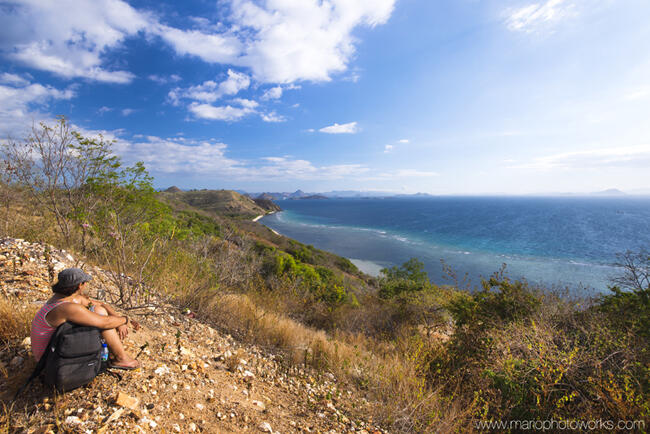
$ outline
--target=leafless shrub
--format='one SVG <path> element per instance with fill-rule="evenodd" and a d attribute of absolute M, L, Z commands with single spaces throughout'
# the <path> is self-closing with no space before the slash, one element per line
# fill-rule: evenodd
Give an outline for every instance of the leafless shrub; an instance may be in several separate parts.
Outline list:
<path fill-rule="evenodd" d="M 642 248 L 639 252 L 628 251 L 617 255 L 617 261 L 614 265 L 622 268 L 623 272 L 622 274 L 611 279 L 611 282 L 623 289 L 628 289 L 637 292 L 650 290 L 650 252 Z"/>

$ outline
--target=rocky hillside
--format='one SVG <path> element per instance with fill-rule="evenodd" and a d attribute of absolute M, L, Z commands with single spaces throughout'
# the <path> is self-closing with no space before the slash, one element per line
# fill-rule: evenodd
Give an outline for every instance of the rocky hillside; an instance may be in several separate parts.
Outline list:
<path fill-rule="evenodd" d="M 67 253 L 45 245 L 16 239 L 0 239 L 0 342 L 0 386 L 2 403 L 6 406 L 0 415 L 0 431 L 37 433 L 58 432 L 220 432 L 347 432 L 378 433 L 385 432 L 367 419 L 368 403 L 351 388 L 340 382 L 330 372 L 319 372 L 286 362 L 282 356 L 257 346 L 245 345 L 195 316 L 161 300 L 146 308 L 128 312 L 143 325 L 139 332 L 131 332 L 125 342 L 127 349 L 141 361 L 142 367 L 136 371 L 124 372 L 121 380 L 103 374 L 87 386 L 60 396 L 52 395 L 38 380 L 12 405 L 11 396 L 35 366 L 30 355 L 29 322 L 40 305 L 51 296 L 50 282 L 59 270 L 71 266 L 81 266 L 92 275 L 91 296 L 104 294 L 109 301 L 116 290 L 108 273 L 86 264 Z"/>
<path fill-rule="evenodd" d="M 255 198 L 254 201 L 257 205 L 264 209 L 268 211 L 272 211 L 273 212 L 282 210 L 281 207 L 276 204 L 271 200 L 266 198 Z"/>
<path fill-rule="evenodd" d="M 265 201 L 257 203 L 252 199 L 248 197 L 231 190 L 193 190 L 191 191 L 167 191 L 160 193 L 160 197 L 177 205 L 186 204 L 194 208 L 223 216 L 251 218 L 268 212 L 277 210 L 277 206 L 269 201 L 270 204 Z"/>

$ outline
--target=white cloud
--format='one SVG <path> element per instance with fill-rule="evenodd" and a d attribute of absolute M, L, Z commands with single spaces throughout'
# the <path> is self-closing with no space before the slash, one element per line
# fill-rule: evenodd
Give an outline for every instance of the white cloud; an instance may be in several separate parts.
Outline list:
<path fill-rule="evenodd" d="M 161 84 L 165 84 L 173 82 L 177 82 L 181 80 L 180 76 L 176 74 L 172 74 L 168 76 L 164 76 L 155 74 L 153 74 L 146 77 L 150 80 L 155 82 L 156 83 Z"/>
<path fill-rule="evenodd" d="M 4 73 L 0 75 L 0 84 L 8 84 L 14 86 L 25 86 L 29 84 L 28 80 L 18 75 L 9 73 Z"/>
<path fill-rule="evenodd" d="M 26 80 L 17 80 L 16 77 L 7 77 L 3 75 L 4 83 L 13 81 L 13 84 L 0 84 L 0 134 L 16 134 L 21 131 L 25 131 L 30 126 L 33 121 L 39 121 L 48 117 L 36 111 L 40 108 L 46 107 L 49 102 L 55 100 L 69 100 L 75 96 L 75 91 L 71 88 L 60 90 L 48 85 L 47 87 L 37 83 L 31 83 Z"/>
<path fill-rule="evenodd" d="M 277 86 L 269 89 L 265 91 L 262 97 L 262 100 L 266 100 L 277 99 L 281 98 L 283 91 L 282 87 L 281 86 Z"/>
<path fill-rule="evenodd" d="M 358 132 L 359 130 L 357 126 L 357 122 L 352 122 L 344 124 L 339 124 L 335 123 L 332 125 L 319 129 L 320 132 L 330 134 L 353 134 Z"/>
<path fill-rule="evenodd" d="M 302 87 L 299 85 L 290 84 L 285 86 L 277 86 L 267 89 L 262 96 L 261 99 L 266 101 L 269 100 L 276 100 L 281 98 L 285 90 L 292 90 L 299 89 Z"/>
<path fill-rule="evenodd" d="M 149 135 L 146 140 L 132 142 L 124 140 L 117 140 L 116 151 L 130 163 L 137 161 L 143 161 L 148 169 L 155 172 L 168 173 L 201 173 L 222 174 L 226 176 L 243 174 L 245 171 L 240 162 L 226 157 L 225 152 L 227 146 L 222 143 L 210 141 L 196 141 L 179 138 L 166 139 Z"/>
<path fill-rule="evenodd" d="M 397 142 L 404 144 L 410 143 L 409 142 L 409 140 L 407 139 L 401 139 Z"/>
<path fill-rule="evenodd" d="M 403 170 L 398 170 L 393 173 L 395 177 L 409 178 L 418 177 L 416 178 L 429 177 L 435 177 L 440 175 L 436 172 L 432 171 L 425 171 L 413 169 L 401 169 Z"/>
<path fill-rule="evenodd" d="M 385 153 L 390 153 L 394 148 L 394 146 L 392 145 L 385 145 L 384 152 Z"/>
<path fill-rule="evenodd" d="M 253 109 L 257 108 L 260 105 L 256 101 L 242 98 L 236 98 L 231 101 L 246 108 Z"/>
<path fill-rule="evenodd" d="M 244 44 L 235 36 L 226 34 L 211 34 L 198 30 L 182 30 L 160 24 L 157 24 L 152 31 L 173 47 L 177 53 L 185 55 L 191 55 L 196 56 L 209 63 L 234 64 L 244 48 Z"/>
<path fill-rule="evenodd" d="M 600 169 L 608 167 L 636 167 L 645 168 L 650 167 L 650 144 L 642 145 L 604 148 L 589 150 L 583 150 L 560 153 L 536 158 L 530 162 L 517 165 L 511 165 L 510 168 L 519 169 L 549 170 L 564 169 Z"/>
<path fill-rule="evenodd" d="M 128 116 L 132 114 L 137 111 L 135 109 L 127 108 L 121 110 L 121 114 L 124 116 Z"/>
<path fill-rule="evenodd" d="M 268 163 L 252 169 L 250 175 L 254 175 L 253 177 L 259 179 L 259 177 L 270 178 L 309 180 L 340 179 L 363 175 L 369 171 L 370 169 L 362 165 L 356 164 L 348 164 L 324 166 L 319 167 L 306 160 L 292 159 L 285 157 L 267 157 L 262 159 Z"/>
<path fill-rule="evenodd" d="M 428 172 L 408 169 L 385 173 L 373 174 L 374 170 L 362 164 L 340 164 L 319 166 L 307 160 L 286 156 L 274 156 L 264 157 L 257 160 L 237 160 L 227 156 L 228 146 L 222 142 L 190 139 L 182 137 L 164 138 L 153 136 L 134 135 L 132 140 L 128 140 L 123 137 L 124 131 L 91 131 L 78 129 L 84 136 L 94 137 L 100 134 L 107 140 L 115 141 L 115 153 L 123 158 L 126 164 L 132 164 L 137 161 L 143 161 L 145 165 L 152 173 L 176 174 L 197 174 L 234 181 L 258 181 L 260 179 L 295 180 L 322 180 L 355 179 L 361 180 L 376 179 L 384 180 L 399 177 L 417 177 L 436 176 L 435 172 Z"/>
<path fill-rule="evenodd" d="M 355 50 L 352 33 L 355 28 L 362 26 L 372 27 L 385 23 L 391 15 L 396 0 L 335 0 L 324 2 L 317 0 L 269 0 L 258 2 L 247 0 L 229 0 L 229 5 L 232 12 L 228 19 L 232 24 L 228 30 L 219 33 L 208 30 L 204 19 L 200 26 L 201 30 L 181 30 L 159 24 L 155 31 L 179 53 L 196 56 L 209 63 L 221 63 L 250 68 L 256 80 L 269 83 L 289 83 L 302 80 L 319 81 L 329 81 L 332 74 L 344 71 Z"/>
<path fill-rule="evenodd" d="M 241 161 L 227 157 L 227 144 L 214 141 L 199 141 L 182 138 L 162 138 L 154 136 L 139 136 L 140 140 L 123 140 L 119 133 L 104 131 L 81 131 L 84 135 L 95 136 L 101 133 L 108 140 L 116 139 L 115 153 L 123 156 L 127 164 L 142 160 L 149 171 L 170 174 L 199 174 L 239 181 L 266 179 L 301 180 L 324 180 L 349 178 L 366 174 L 370 169 L 360 164 L 346 164 L 323 166 L 317 166 L 306 160 L 287 157 L 266 157 L 256 161 Z"/>
<path fill-rule="evenodd" d="M 102 106 L 97 110 L 100 115 L 103 115 L 104 113 L 111 112 L 113 109 L 109 107 L 105 106 Z"/>
<path fill-rule="evenodd" d="M 264 122 L 269 122 L 274 123 L 285 122 L 286 118 L 282 115 L 278 115 L 275 111 L 271 111 L 271 112 L 261 114 L 261 117 Z"/>
<path fill-rule="evenodd" d="M 218 91 L 221 95 L 235 95 L 241 90 L 247 89 L 250 84 L 250 78 L 245 74 L 234 71 L 229 69 L 227 73 L 229 77 L 224 81 L 219 84 Z"/>
<path fill-rule="evenodd" d="M 533 3 L 520 8 L 508 10 L 506 14 L 506 23 L 509 29 L 513 31 L 521 31 L 530 33 L 538 31 L 545 27 L 571 15 L 575 6 L 571 1 L 563 0 L 548 0 L 541 3 Z"/>
<path fill-rule="evenodd" d="M 223 81 L 219 83 L 211 80 L 206 81 L 201 84 L 187 88 L 174 88 L 168 94 L 169 99 L 174 105 L 178 105 L 183 98 L 206 103 L 212 103 L 224 96 L 229 95 L 235 95 L 240 91 L 248 88 L 250 84 L 250 78 L 245 74 L 234 71 L 230 68 L 227 73 L 228 77 Z"/>
<path fill-rule="evenodd" d="M 24 0 L 19 3 L 5 8 L 0 16 L 0 50 L 9 58 L 34 68 L 44 70 L 66 78 L 80 77 L 100 81 L 118 83 L 129 83 L 134 77 L 129 71 L 107 68 L 101 58 L 105 52 L 121 45 L 125 38 L 136 34 L 147 27 L 149 20 L 148 15 L 137 11 L 125 2 L 118 0 L 62 0 L 55 2 L 46 2 L 35 0 Z"/>
<path fill-rule="evenodd" d="M 66 78 L 81 78 L 114 83 L 129 83 L 135 76 L 130 72 L 108 64 L 105 54 L 122 46 L 127 37 L 159 37 L 173 48 L 178 54 L 195 56 L 209 63 L 217 63 L 250 69 L 254 78 L 263 83 L 290 83 L 303 80 L 328 82 L 333 74 L 345 71 L 355 51 L 356 40 L 351 33 L 358 27 L 373 27 L 385 23 L 392 13 L 396 0 L 261 0 L 225 0 L 219 5 L 224 13 L 219 22 L 213 23 L 204 18 L 193 19 L 195 28 L 181 29 L 164 24 L 153 14 L 135 9 L 124 0 L 62 0 L 58 1 L 23 0 L 4 8 L 0 20 L 0 51 L 6 56 L 30 67 L 47 71 Z M 165 78 L 155 75 L 148 78 L 161 83 Z"/>
<path fill-rule="evenodd" d="M 640 86 L 629 91 L 624 95 L 624 99 L 629 100 L 637 100 L 646 99 L 650 97 L 650 85 L 648 86 Z"/>
<path fill-rule="evenodd" d="M 194 102 L 188 106 L 189 111 L 199 118 L 211 120 L 237 121 L 250 114 L 255 113 L 254 109 L 247 107 L 234 107 L 230 105 L 220 106 L 214 106 L 210 104 L 201 104 Z"/>

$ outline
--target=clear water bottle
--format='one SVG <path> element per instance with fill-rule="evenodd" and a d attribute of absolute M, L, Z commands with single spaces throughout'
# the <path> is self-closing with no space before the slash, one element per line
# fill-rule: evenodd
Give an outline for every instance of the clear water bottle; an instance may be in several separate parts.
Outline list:
<path fill-rule="evenodd" d="M 107 362 L 109 358 L 109 351 L 106 343 L 103 339 L 101 342 L 102 346 L 102 352 L 101 359 L 103 362 Z"/>

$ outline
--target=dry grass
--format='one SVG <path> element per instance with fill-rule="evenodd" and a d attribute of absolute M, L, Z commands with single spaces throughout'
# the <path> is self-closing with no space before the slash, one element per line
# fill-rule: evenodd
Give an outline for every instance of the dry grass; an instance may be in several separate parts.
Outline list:
<path fill-rule="evenodd" d="M 408 432 L 416 431 L 423 432 L 428 431 L 447 432 L 459 427 L 458 423 L 465 420 L 470 407 L 458 400 L 452 402 L 442 397 L 438 390 L 432 390 L 425 380 L 427 350 L 423 341 L 415 342 L 407 348 L 385 347 L 382 356 L 373 351 L 377 343 L 362 335 L 349 335 L 339 334 L 334 337 L 327 335 L 324 331 L 311 328 L 287 317 L 261 308 L 246 295 L 236 294 L 214 296 L 208 303 L 195 306 L 200 314 L 227 331 L 268 349 L 279 350 L 286 354 L 289 365 L 308 365 L 323 371 L 329 371 L 367 394 L 374 403 L 373 408 L 375 419 L 399 431 Z"/>
<path fill-rule="evenodd" d="M 0 298 L 0 343 L 5 344 L 13 340 L 22 339 L 30 335 L 31 327 L 31 322 L 36 312 L 37 307 L 24 307 L 16 306 L 16 303 L 4 298 Z"/>
<path fill-rule="evenodd" d="M 0 405 L 0 434 L 4 434 L 9 432 L 11 419 L 10 407 L 9 409 L 3 401 Z"/>

